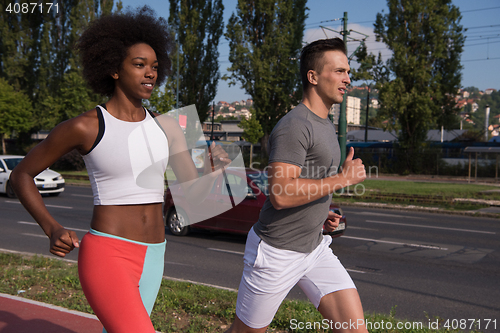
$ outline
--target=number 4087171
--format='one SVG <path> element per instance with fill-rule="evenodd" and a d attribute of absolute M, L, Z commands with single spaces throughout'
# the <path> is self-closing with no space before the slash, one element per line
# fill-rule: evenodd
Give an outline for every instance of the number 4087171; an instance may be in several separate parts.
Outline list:
<path fill-rule="evenodd" d="M 14 14 L 40 13 L 45 13 L 43 12 L 49 13 L 52 11 L 58 12 L 58 3 L 21 3 L 23 4 L 17 3 L 9 3 L 4 11 Z"/>
<path fill-rule="evenodd" d="M 497 329 L 497 319 L 449 319 L 444 323 L 443 328 L 456 330 L 459 329 Z"/>

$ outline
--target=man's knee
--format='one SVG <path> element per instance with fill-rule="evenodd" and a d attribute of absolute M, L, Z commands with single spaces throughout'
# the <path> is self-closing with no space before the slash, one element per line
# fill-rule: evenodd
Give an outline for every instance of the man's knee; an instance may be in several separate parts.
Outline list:
<path fill-rule="evenodd" d="M 235 319 L 230 327 L 225 333 L 265 333 L 267 329 L 267 326 L 262 328 L 255 329 L 248 326 L 241 321 L 237 315 L 236 314 Z"/>

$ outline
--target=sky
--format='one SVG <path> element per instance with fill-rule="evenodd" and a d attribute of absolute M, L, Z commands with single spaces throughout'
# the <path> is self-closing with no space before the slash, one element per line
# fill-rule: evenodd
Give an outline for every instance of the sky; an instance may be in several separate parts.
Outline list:
<path fill-rule="evenodd" d="M 498 18 L 500 14 L 500 0 L 453 0 L 452 3 L 459 8 L 462 14 L 461 25 L 468 30 L 464 33 L 466 38 L 462 55 L 462 87 L 474 86 L 483 91 L 490 88 L 500 90 L 500 26 Z M 381 52 L 384 59 L 390 58 L 390 52 L 383 43 L 376 43 L 373 28 L 377 13 L 388 12 L 386 0 L 351 0 L 347 1 L 329 0 L 309 0 L 307 4 L 308 9 L 303 42 L 308 43 L 324 38 L 343 37 L 329 29 L 340 31 L 345 11 L 348 16 L 348 29 L 363 33 L 369 36 L 366 40 L 368 51 L 377 54 Z M 250 98 L 239 84 L 229 87 L 226 81 L 220 80 L 214 102 L 225 101 L 230 103 L 234 101 Z M 124 7 L 130 6 L 134 8 L 147 4 L 156 11 L 157 15 L 168 19 L 169 13 L 169 2 L 165 0 L 121 0 Z M 221 76 L 228 73 L 227 69 L 230 65 L 229 58 L 229 42 L 222 36 L 219 47 L 219 60 Z M 236 12 L 237 0 L 223 0 L 225 25 L 232 13 Z M 349 42 L 347 46 L 349 56 L 357 47 L 359 42 Z M 351 37 L 362 39 L 363 35 L 352 32 Z M 353 82 L 353 85 L 360 85 L 363 81 Z M 356 63 L 352 60 L 351 67 L 356 68 Z"/>

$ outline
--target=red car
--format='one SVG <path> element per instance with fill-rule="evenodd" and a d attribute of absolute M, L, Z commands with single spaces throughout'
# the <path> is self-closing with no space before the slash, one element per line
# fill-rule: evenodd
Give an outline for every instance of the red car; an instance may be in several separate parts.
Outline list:
<path fill-rule="evenodd" d="M 249 169 L 246 170 L 246 179 L 242 179 L 244 176 L 241 171 L 236 172 L 230 168 L 226 170 L 226 178 L 229 185 L 238 184 L 245 180 L 247 187 L 246 197 L 237 205 L 220 214 L 197 223 L 190 224 L 186 212 L 187 203 L 183 200 L 176 199 L 177 209 L 174 205 L 174 201 L 171 193 L 168 187 L 165 192 L 163 213 L 165 224 L 173 235 L 180 236 L 186 235 L 190 229 L 202 229 L 242 234 L 247 234 L 251 228 L 257 221 L 262 207 L 268 194 L 268 185 L 267 172 Z M 205 200 L 204 204 L 208 207 L 215 205 L 228 205 L 229 198 L 225 178 L 221 175 L 216 181 L 209 196 Z M 330 204 L 330 209 L 336 213 L 343 216 L 338 227 L 334 232 L 329 234 L 333 237 L 339 237 L 344 233 L 346 226 L 346 219 L 342 212 L 341 208 L 334 204 Z"/>

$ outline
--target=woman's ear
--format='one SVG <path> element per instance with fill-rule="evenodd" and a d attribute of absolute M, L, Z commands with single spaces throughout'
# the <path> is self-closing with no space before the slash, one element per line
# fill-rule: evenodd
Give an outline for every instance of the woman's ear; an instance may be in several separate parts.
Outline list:
<path fill-rule="evenodd" d="M 117 80 L 119 77 L 118 73 L 116 71 L 115 73 L 111 75 L 113 79 Z"/>

